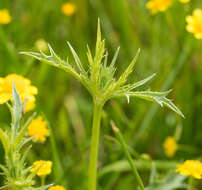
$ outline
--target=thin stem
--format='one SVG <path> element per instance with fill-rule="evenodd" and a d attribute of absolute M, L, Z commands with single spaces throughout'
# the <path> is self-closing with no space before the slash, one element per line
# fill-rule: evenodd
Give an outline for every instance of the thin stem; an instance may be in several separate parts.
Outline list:
<path fill-rule="evenodd" d="M 188 190 L 194 190 L 193 186 L 194 184 L 194 178 L 190 176 L 188 180 Z"/>
<path fill-rule="evenodd" d="M 144 185 L 140 176 L 136 168 L 133 160 L 128 150 L 128 148 L 127 144 L 126 144 L 124 139 L 120 131 L 115 125 L 113 122 L 111 122 L 113 131 L 115 132 L 115 134 L 117 137 L 119 141 L 126 156 L 131 167 L 135 177 L 139 186 L 141 190 L 144 190 Z"/>
<path fill-rule="evenodd" d="M 45 184 L 45 182 L 46 176 L 41 176 L 41 186 L 44 186 Z"/>
<path fill-rule="evenodd" d="M 92 135 L 91 140 L 90 157 L 89 170 L 89 174 L 88 189 L 91 190 L 96 190 L 97 178 L 97 164 L 98 156 L 99 140 L 100 126 L 102 110 L 102 105 L 99 105 L 95 103 L 94 106 L 93 122 Z"/>

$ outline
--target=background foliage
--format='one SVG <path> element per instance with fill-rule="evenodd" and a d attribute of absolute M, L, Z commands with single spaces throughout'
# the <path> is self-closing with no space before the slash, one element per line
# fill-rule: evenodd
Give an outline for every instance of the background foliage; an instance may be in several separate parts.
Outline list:
<path fill-rule="evenodd" d="M 141 48 L 141 53 L 136 66 L 136 70 L 131 79 L 137 81 L 146 77 L 153 73 L 158 74 L 147 87 L 156 90 L 170 88 L 174 89 L 170 96 L 183 112 L 186 118 L 184 119 L 167 109 L 163 109 L 158 106 L 152 108 L 152 103 L 133 98 L 128 105 L 126 98 L 114 100 L 107 103 L 102 119 L 101 142 L 99 154 L 100 160 L 99 166 L 102 172 L 108 164 L 116 163 L 115 172 L 100 175 L 99 182 L 100 188 L 104 190 L 113 189 L 119 190 L 128 189 L 133 189 L 135 183 L 132 174 L 124 163 L 117 161 L 126 159 L 120 147 L 112 138 L 113 134 L 109 123 L 111 119 L 117 124 L 135 155 L 139 158 L 148 154 L 152 159 L 165 161 L 163 168 L 170 166 L 173 170 L 173 163 L 186 159 L 199 158 L 201 154 L 202 140 L 202 81 L 201 77 L 202 67 L 202 58 L 201 53 L 202 49 L 201 40 L 194 39 L 193 35 L 186 32 L 185 27 L 185 16 L 191 13 L 194 8 L 202 8 L 202 0 L 193 0 L 188 4 L 184 5 L 176 1 L 168 11 L 155 15 L 151 15 L 145 6 L 147 0 L 79 0 L 73 1 L 77 8 L 75 13 L 70 16 L 63 15 L 61 11 L 61 5 L 66 2 L 61 0 L 54 1 L 0 0 L 0 8 L 9 8 L 12 18 L 12 23 L 0 27 L 0 78 L 10 73 L 16 73 L 28 77 L 39 90 L 39 94 L 37 98 L 37 110 L 43 113 L 49 122 L 52 135 L 45 144 L 35 143 L 29 159 L 30 163 L 38 159 L 51 159 L 55 160 L 54 171 L 48 180 L 61 183 L 74 190 L 85 188 L 87 176 L 87 167 L 91 130 L 92 106 L 89 94 L 79 83 L 70 77 L 64 72 L 48 66 L 28 57 L 19 55 L 19 51 L 36 51 L 34 45 L 37 39 L 44 39 L 53 46 L 58 55 L 65 59 L 68 54 L 69 61 L 73 60 L 65 41 L 70 41 L 85 64 L 86 60 L 86 43 L 92 49 L 95 43 L 96 35 L 97 18 L 100 17 L 103 34 L 110 56 L 115 52 L 116 47 L 120 45 L 120 53 L 117 64 L 117 77 L 127 67 L 138 48 Z M 163 151 L 162 144 L 167 136 L 172 136 L 180 133 L 178 143 L 181 145 L 176 155 L 171 159 L 166 158 Z M 4 129 L 11 119 L 5 105 L 0 105 L 0 124 Z M 148 166 L 140 163 L 140 173 L 144 181 L 148 181 L 149 173 Z M 162 170 L 160 174 L 165 174 L 168 170 Z M 150 112 L 150 121 L 147 117 Z M 4 154 L 1 149 L 0 155 Z M 200 190 L 200 181 L 198 185 Z M 2 156 L 0 157 L 2 163 Z"/>

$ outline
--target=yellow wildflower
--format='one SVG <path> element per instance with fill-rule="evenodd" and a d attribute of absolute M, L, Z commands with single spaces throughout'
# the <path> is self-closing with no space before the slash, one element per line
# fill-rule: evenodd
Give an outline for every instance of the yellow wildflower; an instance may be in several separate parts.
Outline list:
<path fill-rule="evenodd" d="M 176 151 L 177 151 L 177 146 L 178 148 L 176 141 L 173 137 L 167 137 L 166 140 L 165 140 L 163 145 L 165 153 L 167 157 L 173 157 Z"/>
<path fill-rule="evenodd" d="M 75 4 L 71 3 L 67 3 L 63 4 L 61 9 L 62 13 L 68 16 L 74 14 L 76 10 L 76 8 Z"/>
<path fill-rule="evenodd" d="M 11 17 L 8 10 L 7 9 L 4 9 L 0 10 L 0 24 L 7 24 L 11 22 Z"/>
<path fill-rule="evenodd" d="M 49 190 L 66 190 L 63 186 L 55 185 L 57 186 L 53 186 L 48 189 Z"/>
<path fill-rule="evenodd" d="M 177 165 L 177 167 L 176 172 L 177 172 L 183 175 L 192 176 L 195 178 L 200 179 L 202 178 L 202 163 L 198 161 L 194 160 L 188 160 L 183 163 L 185 164 L 181 164 Z"/>
<path fill-rule="evenodd" d="M 191 1 L 189 0 L 178 0 L 182 3 L 189 3 Z"/>
<path fill-rule="evenodd" d="M 40 116 L 35 119 L 33 120 L 32 121 L 28 127 L 28 134 L 29 136 L 33 136 L 35 137 L 34 140 L 35 141 L 45 142 L 46 138 L 49 134 L 49 130 L 48 130 L 46 121 L 43 121 L 43 118 Z"/>
<path fill-rule="evenodd" d="M 187 31 L 193 33 L 196 38 L 198 39 L 202 39 L 202 9 L 196 9 L 193 11 L 193 15 L 191 17 L 190 15 L 186 17 L 187 25 L 186 27 Z"/>
<path fill-rule="evenodd" d="M 44 52 L 48 50 L 48 46 L 47 42 L 43 39 L 38 39 L 35 43 L 35 48 L 39 51 L 43 51 Z"/>
<path fill-rule="evenodd" d="M 150 10 L 152 14 L 156 14 L 158 12 L 163 12 L 167 10 L 172 4 L 172 0 L 150 0 L 146 5 L 147 8 L 150 9 Z"/>
<path fill-rule="evenodd" d="M 43 176 L 47 175 L 51 173 L 52 166 L 52 162 L 50 161 L 38 160 L 40 161 L 35 161 L 33 164 L 34 167 L 29 171 L 33 172 L 37 172 L 35 173 L 39 176 Z"/>
<path fill-rule="evenodd" d="M 35 104 L 35 96 L 38 92 L 37 88 L 34 86 L 32 86 L 30 80 L 27 79 L 22 76 L 15 74 L 9 74 L 4 78 L 0 78 L 0 104 L 2 104 L 12 100 L 12 87 L 13 83 L 14 83 L 19 94 L 22 102 L 26 102 L 26 111 L 28 111 L 34 108 Z"/>

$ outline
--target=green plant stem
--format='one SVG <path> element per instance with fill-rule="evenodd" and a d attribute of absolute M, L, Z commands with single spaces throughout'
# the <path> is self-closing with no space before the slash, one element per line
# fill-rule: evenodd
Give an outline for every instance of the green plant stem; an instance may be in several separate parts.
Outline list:
<path fill-rule="evenodd" d="M 101 120 L 102 108 L 103 110 L 102 105 L 96 104 L 95 102 L 94 107 L 93 121 L 92 132 L 91 142 L 90 153 L 90 157 L 89 170 L 88 189 L 91 190 L 96 190 L 97 176 L 97 166 L 98 154 L 99 142 L 100 126 Z"/>
<path fill-rule="evenodd" d="M 190 176 L 188 180 L 188 190 L 194 190 L 193 186 L 194 184 L 194 178 Z"/>
<path fill-rule="evenodd" d="M 46 176 L 41 176 L 41 186 L 44 186 L 45 184 L 45 182 Z"/>
<path fill-rule="evenodd" d="M 112 123 L 112 127 L 121 145 L 126 156 L 131 167 L 135 177 L 141 190 L 144 190 L 144 185 L 140 176 L 136 168 L 133 160 L 128 150 L 128 148 L 127 144 L 126 144 L 124 139 L 119 129 Z"/>

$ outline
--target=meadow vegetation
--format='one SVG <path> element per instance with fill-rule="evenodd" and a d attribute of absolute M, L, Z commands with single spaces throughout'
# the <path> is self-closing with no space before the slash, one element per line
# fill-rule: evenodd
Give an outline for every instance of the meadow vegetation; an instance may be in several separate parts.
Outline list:
<path fill-rule="evenodd" d="M 202 80 L 201 76 L 202 68 L 202 2 L 198 0 L 108 0 L 42 1 L 37 0 L 30 2 L 23 0 L 18 1 L 0 0 L 0 142 L 0 189 L 11 190 L 94 190 L 197 190 L 202 189 L 202 128 Z"/>

